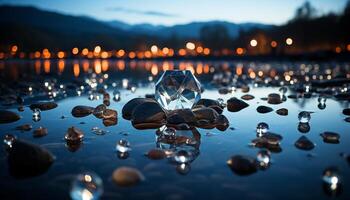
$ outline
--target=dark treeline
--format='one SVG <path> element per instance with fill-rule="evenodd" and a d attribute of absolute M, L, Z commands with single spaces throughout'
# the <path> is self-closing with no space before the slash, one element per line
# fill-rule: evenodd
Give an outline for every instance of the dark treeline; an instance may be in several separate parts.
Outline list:
<path fill-rule="evenodd" d="M 234 50 L 239 47 L 244 48 L 247 53 L 252 55 L 261 54 L 295 54 L 308 52 L 323 51 L 331 51 L 338 47 L 345 48 L 350 42 L 350 0 L 343 11 L 337 14 L 331 13 L 320 16 L 317 15 L 317 10 L 313 8 L 311 4 L 307 2 L 295 11 L 295 17 L 285 24 L 280 26 L 272 26 L 268 29 L 254 29 L 247 31 L 240 30 L 239 36 L 235 38 L 230 36 L 229 32 L 225 26 L 219 24 L 207 25 L 200 29 L 200 38 L 186 38 L 180 37 L 175 34 L 165 37 L 160 37 L 144 34 L 132 33 L 114 28 L 93 19 L 86 17 L 76 17 L 43 11 L 30 7 L 0 6 L 0 51 L 8 51 L 10 46 L 15 44 L 19 46 L 22 51 L 35 51 L 47 48 L 54 51 L 63 50 L 70 50 L 75 47 L 91 49 L 98 44 L 107 50 L 118 49 L 122 48 L 128 50 L 148 50 L 152 44 L 156 44 L 161 47 L 167 46 L 175 49 L 184 48 L 184 44 L 188 41 L 194 41 L 203 46 L 208 47 L 214 51 L 221 51 L 224 49 Z M 258 46 L 253 48 L 248 45 L 253 38 L 257 40 Z M 288 47 L 285 43 L 287 37 L 293 38 L 293 45 Z M 276 41 L 278 45 L 275 47 L 270 46 L 272 41 Z"/>

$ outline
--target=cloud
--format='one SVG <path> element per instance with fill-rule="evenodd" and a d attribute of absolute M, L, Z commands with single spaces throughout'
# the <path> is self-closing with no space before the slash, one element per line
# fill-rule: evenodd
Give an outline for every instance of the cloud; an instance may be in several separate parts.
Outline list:
<path fill-rule="evenodd" d="M 107 8 L 108 11 L 122 12 L 127 13 L 142 15 L 154 16 L 163 17 L 176 17 L 179 16 L 174 14 L 161 12 L 155 11 L 143 11 L 134 9 L 130 9 L 121 7 L 116 7 L 112 8 Z"/>

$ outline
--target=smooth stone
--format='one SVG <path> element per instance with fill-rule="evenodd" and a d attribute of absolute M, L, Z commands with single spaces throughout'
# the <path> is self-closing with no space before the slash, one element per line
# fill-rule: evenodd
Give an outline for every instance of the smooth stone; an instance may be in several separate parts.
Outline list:
<path fill-rule="evenodd" d="M 309 140 L 306 136 L 302 136 L 295 142 L 295 146 L 299 149 L 304 150 L 312 150 L 315 146 L 315 144 Z"/>
<path fill-rule="evenodd" d="M 73 143 L 79 143 L 83 140 L 84 134 L 81 130 L 73 126 L 74 127 L 68 128 L 67 132 L 65 136 L 65 140 L 67 141 L 67 143 L 75 144 Z"/>
<path fill-rule="evenodd" d="M 155 94 L 145 94 L 145 98 L 151 98 L 155 99 Z"/>
<path fill-rule="evenodd" d="M 309 132 L 311 127 L 310 127 L 309 123 L 299 123 L 298 126 L 298 131 L 302 132 L 300 133 L 305 133 Z"/>
<path fill-rule="evenodd" d="M 350 117 L 347 117 L 343 120 L 350 123 Z"/>
<path fill-rule="evenodd" d="M 324 139 L 322 140 L 326 143 L 330 143 L 337 144 L 339 143 L 340 135 L 338 133 L 326 131 L 326 132 L 321 133 L 320 136 Z"/>
<path fill-rule="evenodd" d="M 103 116 L 102 114 L 103 119 L 110 119 L 117 118 L 117 111 L 112 109 L 105 109 L 103 112 Z"/>
<path fill-rule="evenodd" d="M 242 96 L 241 95 L 241 99 L 246 100 L 251 100 L 255 98 L 254 96 L 249 94 L 246 94 Z"/>
<path fill-rule="evenodd" d="M 342 113 L 345 115 L 350 116 L 350 108 L 347 108 L 343 109 Z"/>
<path fill-rule="evenodd" d="M 262 113 L 263 114 L 268 113 L 273 111 L 274 110 L 270 107 L 264 106 L 258 106 L 256 110 L 257 110 L 258 113 Z"/>
<path fill-rule="evenodd" d="M 172 124 L 178 124 L 185 123 L 191 125 L 192 125 L 196 123 L 196 117 L 194 113 L 193 113 L 191 109 L 180 109 L 172 111 L 167 114 L 167 123 Z"/>
<path fill-rule="evenodd" d="M 231 88 L 223 87 L 222 87 L 218 89 L 219 94 L 227 94 L 231 92 L 232 91 Z"/>
<path fill-rule="evenodd" d="M 281 109 L 276 110 L 276 113 L 279 115 L 283 116 L 287 116 L 288 114 L 288 109 L 284 108 L 279 108 Z"/>
<path fill-rule="evenodd" d="M 156 102 L 152 101 L 154 102 L 145 102 L 137 106 L 133 111 L 131 120 L 133 125 L 137 124 L 152 123 L 161 123 L 165 121 L 166 116 L 164 111 L 160 105 Z"/>
<path fill-rule="evenodd" d="M 241 100 L 234 97 L 233 97 L 228 100 L 227 101 L 227 107 L 228 111 L 233 112 L 237 112 L 249 106 L 250 105 L 245 102 Z"/>
<path fill-rule="evenodd" d="M 241 176 L 248 175 L 252 174 L 256 172 L 258 168 L 257 167 L 257 162 L 253 157 L 238 155 L 231 157 L 227 162 L 227 163 L 233 172 Z"/>
<path fill-rule="evenodd" d="M 207 120 L 211 122 L 214 122 L 217 118 L 219 115 L 214 109 L 207 107 L 203 107 L 205 108 L 198 108 L 192 109 L 193 114 L 194 114 L 196 119 L 199 120 L 203 120 L 201 119 Z"/>
<path fill-rule="evenodd" d="M 20 117 L 17 113 L 10 111 L 4 110 L 0 110 L 0 124 L 5 123 L 11 123 L 19 120 L 20 118 Z"/>
<path fill-rule="evenodd" d="M 206 129 L 212 129 L 216 127 L 216 124 L 208 120 L 202 119 L 203 120 L 198 120 L 196 124 L 196 127 Z"/>
<path fill-rule="evenodd" d="M 166 124 L 163 122 L 154 122 L 152 123 L 144 123 L 134 124 L 134 123 L 132 124 L 134 128 L 142 130 L 145 129 L 154 129 L 159 128 L 164 125 Z"/>
<path fill-rule="evenodd" d="M 297 99 L 299 97 L 297 95 L 293 94 L 292 95 L 288 95 L 288 98 L 293 99 Z"/>
<path fill-rule="evenodd" d="M 48 133 L 48 129 L 46 128 L 40 127 L 36 129 L 33 131 L 33 137 L 42 137 L 47 135 Z"/>
<path fill-rule="evenodd" d="M 104 126 L 109 127 L 107 126 L 112 126 L 117 125 L 118 121 L 118 119 L 116 118 L 106 118 L 108 119 L 103 119 L 103 122 Z"/>
<path fill-rule="evenodd" d="M 33 110 L 36 108 L 40 109 L 41 111 L 50 110 L 56 108 L 58 106 L 57 103 L 53 102 L 37 102 L 39 103 L 34 103 L 30 105 L 30 109 Z"/>
<path fill-rule="evenodd" d="M 30 131 L 32 129 L 32 125 L 30 124 L 24 124 L 19 126 L 18 125 L 15 129 L 17 130 L 24 131 Z"/>
<path fill-rule="evenodd" d="M 115 183 L 120 186 L 127 187 L 136 185 L 145 180 L 145 178 L 143 174 L 138 170 L 134 168 L 128 167 L 120 167 L 114 171 L 112 175 L 112 178 Z"/>
<path fill-rule="evenodd" d="M 11 175 L 17 178 L 26 178 L 30 177 L 37 176 L 46 172 L 54 161 L 54 156 L 47 150 L 41 146 L 24 141 L 20 140 L 15 140 L 12 145 L 13 146 L 9 149 L 8 156 L 9 169 Z"/>
<path fill-rule="evenodd" d="M 223 108 L 219 106 L 213 105 L 208 107 L 211 108 L 215 110 L 218 114 L 222 114 L 223 110 Z"/>
<path fill-rule="evenodd" d="M 256 146 L 260 148 L 260 147 L 277 146 L 281 143 L 279 142 L 284 138 L 281 135 L 274 133 L 269 132 L 267 133 L 261 137 L 259 137 L 253 140 L 252 143 Z"/>
<path fill-rule="evenodd" d="M 126 103 L 122 109 L 122 117 L 125 119 L 130 120 L 132 116 L 132 114 L 135 108 L 139 105 L 146 102 L 156 102 L 155 99 L 151 98 L 135 98 Z"/>
<path fill-rule="evenodd" d="M 94 108 L 89 106 L 85 106 L 79 105 L 80 106 L 75 106 L 72 110 L 71 112 L 72 116 L 80 118 L 78 117 L 84 117 L 89 115 L 93 113 L 94 109 Z"/>
<path fill-rule="evenodd" d="M 177 130 L 189 130 L 193 128 L 186 123 L 181 123 L 179 124 L 169 124 L 169 127 L 172 127 L 176 129 Z"/>
<path fill-rule="evenodd" d="M 241 89 L 242 92 L 245 93 L 249 92 L 250 91 L 250 87 L 248 86 L 242 86 Z"/>
<path fill-rule="evenodd" d="M 216 128 L 221 131 L 225 131 L 230 125 L 230 124 L 227 118 L 225 118 L 227 117 L 223 115 L 219 115 L 216 120 Z"/>
<path fill-rule="evenodd" d="M 268 95 L 268 103 L 271 104 L 278 104 L 282 103 L 281 96 L 279 94 L 275 93 L 272 93 Z"/>
<path fill-rule="evenodd" d="M 194 107 L 200 105 L 202 105 L 206 107 L 217 106 L 221 107 L 220 103 L 216 100 L 208 99 L 200 99 L 194 106 Z"/>
<path fill-rule="evenodd" d="M 167 156 L 164 150 L 158 149 L 151 149 L 146 155 L 149 159 L 156 160 L 160 160 L 166 158 Z"/>
<path fill-rule="evenodd" d="M 98 105 L 95 109 L 94 107 L 93 114 L 96 118 L 102 119 L 103 118 L 103 114 L 104 112 L 107 108 L 105 104 L 102 104 Z"/>

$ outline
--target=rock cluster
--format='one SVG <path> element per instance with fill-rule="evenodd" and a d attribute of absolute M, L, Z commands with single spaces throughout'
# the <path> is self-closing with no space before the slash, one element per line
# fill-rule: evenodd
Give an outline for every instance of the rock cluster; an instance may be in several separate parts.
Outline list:
<path fill-rule="evenodd" d="M 97 118 L 102 119 L 103 123 L 105 126 L 109 126 L 116 125 L 117 123 L 117 111 L 112 109 L 106 108 L 108 107 L 104 104 L 101 104 L 94 108 L 89 106 L 87 106 L 79 105 L 74 107 L 71 112 L 72 116 L 79 118 L 88 116 L 92 114 Z"/>

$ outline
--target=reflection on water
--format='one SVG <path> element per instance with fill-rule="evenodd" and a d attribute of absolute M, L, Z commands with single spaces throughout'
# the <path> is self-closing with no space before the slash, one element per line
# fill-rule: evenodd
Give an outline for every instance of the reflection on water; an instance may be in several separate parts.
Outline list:
<path fill-rule="evenodd" d="M 96 60 L 61 60 L 12 61 L 0 62 L 0 96 L 1 110 L 6 109 L 20 114 L 21 119 L 15 122 L 0 125 L 0 131 L 7 144 L 11 144 L 15 137 L 43 146 L 55 155 L 55 161 L 48 170 L 37 176 L 19 180 L 10 175 L 6 149 L 0 149 L 0 184 L 2 188 L 0 194 L 4 199 L 45 198 L 69 199 L 71 181 L 77 180 L 77 175 L 88 172 L 103 181 L 103 199 L 119 198 L 142 199 L 148 198 L 165 199 L 190 199 L 194 198 L 213 199 L 251 198 L 256 199 L 282 199 L 287 195 L 294 199 L 325 198 L 329 196 L 345 199 L 349 196 L 350 175 L 348 159 L 350 140 L 350 123 L 344 121 L 343 109 L 349 107 L 349 91 L 350 65 L 346 63 L 270 62 L 190 61 L 150 61 Z M 232 96 L 244 100 L 250 106 L 238 112 L 230 112 L 225 108 L 223 114 L 229 119 L 230 127 L 224 131 L 213 129 L 196 128 L 189 130 L 174 131 L 171 127 L 163 127 L 159 129 L 137 130 L 121 116 L 121 110 L 128 101 L 137 97 L 153 96 L 155 82 L 165 69 L 187 69 L 192 71 L 201 82 L 203 87 L 202 98 L 217 99 L 223 107 Z M 71 114 L 72 108 L 78 105 L 90 106 L 94 108 L 102 103 L 105 98 L 99 91 L 104 90 L 111 95 L 110 108 L 118 111 L 118 122 L 109 126 L 93 115 L 79 118 Z M 138 169 L 146 177 L 145 181 L 131 188 L 123 188 L 114 184 L 111 177 L 113 171 L 119 166 L 129 166 Z M 85 135 L 83 142 L 70 146 L 63 138 L 71 126 L 79 128 Z M 242 155 L 246 157 L 238 157 L 243 163 L 243 168 L 248 166 L 249 175 L 242 176 L 227 166 L 226 161 L 236 155 Z M 43 100 L 54 101 L 59 105 L 51 110 L 31 110 L 28 106 L 32 103 Z M 328 143 L 319 134 L 327 131 L 338 133 L 340 137 L 338 143 Z M 164 159 L 152 159 L 144 155 L 152 149 L 160 149 L 165 152 Z M 33 137 L 32 131 L 40 127 L 48 128 L 48 134 L 43 137 Z M 262 105 L 270 107 L 273 111 L 265 114 L 257 112 L 257 108 Z M 86 182 L 79 182 L 78 191 L 93 191 L 86 187 Z M 251 161 L 259 166 L 254 172 L 249 171 Z M 33 125 L 28 130 L 15 128 L 25 124 Z"/>

